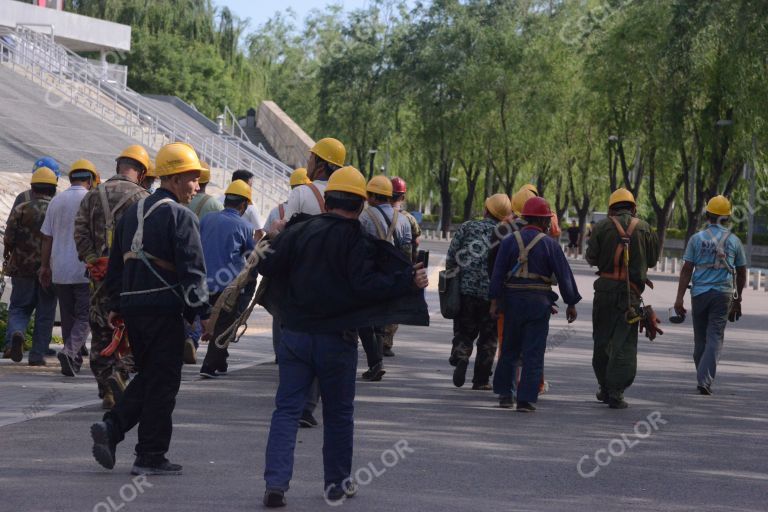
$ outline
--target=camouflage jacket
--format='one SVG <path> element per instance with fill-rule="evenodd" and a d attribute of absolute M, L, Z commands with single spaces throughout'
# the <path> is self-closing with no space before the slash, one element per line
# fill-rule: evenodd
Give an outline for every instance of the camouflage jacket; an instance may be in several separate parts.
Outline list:
<path fill-rule="evenodd" d="M 120 175 L 116 175 L 97 187 L 91 190 L 84 196 L 75 220 L 74 238 L 79 259 L 84 262 L 88 263 L 97 258 L 104 256 L 108 256 L 114 230 L 124 211 L 130 206 L 149 194 L 146 190 L 127 178 Z M 112 226 L 110 230 L 102 199 L 102 188 L 106 196 L 112 218 Z"/>
<path fill-rule="evenodd" d="M 13 277 L 23 277 L 32 278 L 36 277 L 41 264 L 41 253 L 43 236 L 40 230 L 43 223 L 48 206 L 51 198 L 44 197 L 42 198 L 35 198 L 30 201 L 22 203 L 13 209 L 8 220 L 4 237 L 5 255 L 7 262 L 6 275 Z"/>
<path fill-rule="evenodd" d="M 446 259 L 446 270 L 460 269 L 460 290 L 462 295 L 467 295 L 487 300 L 489 291 L 488 256 L 491 238 L 497 223 L 494 219 L 485 219 L 465 222 L 460 226 L 451 242 Z"/>

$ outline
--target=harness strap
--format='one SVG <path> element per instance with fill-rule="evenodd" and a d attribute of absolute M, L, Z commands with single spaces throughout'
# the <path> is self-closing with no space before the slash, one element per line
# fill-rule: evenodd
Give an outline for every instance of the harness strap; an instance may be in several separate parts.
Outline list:
<path fill-rule="evenodd" d="M 321 212 L 325 212 L 326 208 L 325 207 L 325 202 L 323 197 L 319 190 L 314 183 L 310 183 L 305 185 L 312 191 L 316 199 Z"/>
<path fill-rule="evenodd" d="M 384 240 L 388 238 L 386 233 L 379 218 L 378 219 L 374 213 L 372 208 L 367 208 L 365 211 L 373 223 L 376 229 L 379 239 Z"/>
<path fill-rule="evenodd" d="M 631 237 L 635 229 L 639 222 L 638 218 L 634 217 L 631 219 L 626 231 L 621 224 L 617 217 L 611 215 L 609 218 L 613 223 L 619 235 L 620 241 L 616 246 L 614 254 L 613 268 L 613 272 L 602 272 L 598 275 L 605 278 L 620 281 L 625 281 L 627 272 L 627 266 L 622 264 L 622 256 L 625 256 L 623 260 L 628 260 L 629 248 Z"/>
<path fill-rule="evenodd" d="M 197 217 L 200 217 L 202 210 L 207 203 L 211 198 L 211 196 L 207 194 L 205 194 L 203 198 L 198 204 L 195 209 L 194 212 Z"/>
<path fill-rule="evenodd" d="M 113 242 L 113 237 L 115 225 L 115 215 L 127 202 L 131 200 L 137 195 L 141 193 L 141 191 L 137 191 L 136 193 L 123 196 L 116 204 L 113 208 L 110 208 L 106 190 L 106 182 L 97 187 L 98 192 L 104 214 L 105 222 L 105 247 L 102 248 L 102 254 L 106 249 L 107 253 L 111 249 Z"/>
<path fill-rule="evenodd" d="M 284 203 L 282 203 L 278 205 L 278 210 L 279 220 L 283 220 L 285 216 L 285 207 Z"/>
<path fill-rule="evenodd" d="M 542 281 L 550 286 L 553 280 L 548 276 L 544 276 L 534 273 L 528 271 L 528 256 L 531 250 L 542 240 L 548 236 L 544 233 L 539 233 L 526 245 L 524 244 L 521 233 L 517 230 L 513 234 L 518 246 L 519 252 L 518 260 L 511 273 L 513 277 L 525 279 L 533 279 Z"/>

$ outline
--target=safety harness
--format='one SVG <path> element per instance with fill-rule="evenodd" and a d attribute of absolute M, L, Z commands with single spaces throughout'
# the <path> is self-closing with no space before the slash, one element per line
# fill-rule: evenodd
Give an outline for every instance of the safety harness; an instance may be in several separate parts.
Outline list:
<path fill-rule="evenodd" d="M 201 201 L 197 204 L 194 211 L 195 215 L 199 218 L 203 208 L 211 198 L 211 196 L 207 194 L 205 194 Z"/>
<path fill-rule="evenodd" d="M 323 196 L 320 191 L 315 185 L 314 183 L 310 183 L 305 185 L 307 187 L 313 192 L 318 203 L 321 213 L 326 212 L 325 206 L 325 202 Z"/>
<path fill-rule="evenodd" d="M 393 209 L 393 216 L 391 221 L 380 206 L 376 206 L 371 208 L 366 209 L 366 213 L 373 223 L 376 229 L 378 237 L 382 240 L 393 243 L 398 248 L 401 246 L 399 238 L 395 233 L 399 217 L 399 212 Z M 381 215 L 387 227 L 385 232 L 384 226 L 380 219 L 373 213 L 372 209 L 376 209 Z"/>
<path fill-rule="evenodd" d="M 145 294 L 170 290 L 184 303 L 184 299 L 176 289 L 180 283 L 173 285 L 170 284 L 154 269 L 153 264 L 161 268 L 171 272 L 176 272 L 175 264 L 157 257 L 145 251 L 143 247 L 144 224 L 146 219 L 161 205 L 173 203 L 173 199 L 167 198 L 161 199 L 151 206 L 147 212 L 143 213 L 146 198 L 142 198 L 138 203 L 137 208 L 137 218 L 138 224 L 131 245 L 130 250 L 123 255 L 124 262 L 133 259 L 137 259 L 143 262 L 153 274 L 164 286 L 162 287 L 144 290 L 122 292 L 121 296 Z"/>
<path fill-rule="evenodd" d="M 110 208 L 107 196 L 106 186 L 106 182 L 97 187 L 98 192 L 104 214 L 105 222 L 105 244 L 102 248 L 102 254 L 108 254 L 112 246 L 115 226 L 115 214 L 129 201 L 133 199 L 136 194 L 140 193 L 140 191 L 135 194 L 127 194 L 118 201 L 114 208 Z"/>
<path fill-rule="evenodd" d="M 541 283 L 513 283 L 507 282 L 505 286 L 511 289 L 522 289 L 543 290 L 548 291 L 552 289 L 553 280 L 549 277 L 530 272 L 528 269 L 528 257 L 531 250 L 540 242 L 547 237 L 547 233 L 539 232 L 526 246 L 519 231 L 515 231 L 513 234 L 519 250 L 518 260 L 508 275 L 515 278 L 541 281 Z"/>
<path fill-rule="evenodd" d="M 727 256 L 725 249 L 728 240 L 732 234 L 729 230 L 723 236 L 719 238 L 713 229 L 710 227 L 703 232 L 715 244 L 716 248 L 715 258 L 712 263 L 696 264 L 696 268 L 706 269 L 709 268 L 717 270 L 725 270 L 730 274 L 731 278 L 733 293 L 733 299 L 737 300 L 739 296 L 736 284 L 736 269 L 728 263 Z"/>
<path fill-rule="evenodd" d="M 278 212 L 279 220 L 283 220 L 285 216 L 285 203 L 282 203 L 278 205 Z"/>
<path fill-rule="evenodd" d="M 626 282 L 627 288 L 627 311 L 625 315 L 627 322 L 631 324 L 639 322 L 642 317 L 636 310 L 631 302 L 631 292 L 635 291 L 640 298 L 642 305 L 642 300 L 640 290 L 635 284 L 630 281 L 628 267 L 629 269 L 631 237 L 635 229 L 639 222 L 638 218 L 632 217 L 626 231 L 616 216 L 607 217 L 613 222 L 619 236 L 619 241 L 616 246 L 614 254 L 613 268 L 613 272 L 601 272 L 599 275 L 604 278 L 613 280 Z"/>

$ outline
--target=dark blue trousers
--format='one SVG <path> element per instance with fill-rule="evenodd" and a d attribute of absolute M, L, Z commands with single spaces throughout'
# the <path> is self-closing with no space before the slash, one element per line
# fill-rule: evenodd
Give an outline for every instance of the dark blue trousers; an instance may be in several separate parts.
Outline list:
<path fill-rule="evenodd" d="M 516 362 L 522 357 L 522 370 L 520 382 L 517 392 L 517 400 L 532 403 L 537 402 L 539 387 L 543 373 L 544 356 L 549 326 L 550 304 L 543 300 L 532 300 L 529 294 L 507 292 L 504 301 L 504 325 L 503 342 L 493 382 L 494 393 L 503 396 L 512 396 L 515 385 Z"/>
<path fill-rule="evenodd" d="M 318 379 L 323 406 L 323 425 L 324 431 L 323 454 L 325 488 L 332 484 L 339 484 L 351 474 L 353 447 L 355 379 L 358 359 L 356 342 L 344 338 L 339 334 L 306 334 L 283 329 L 278 349 L 279 383 L 275 401 L 276 408 L 272 416 L 267 448 L 264 478 L 268 489 L 287 490 L 292 476 L 298 423 L 305 406 L 308 391 L 314 380 Z"/>

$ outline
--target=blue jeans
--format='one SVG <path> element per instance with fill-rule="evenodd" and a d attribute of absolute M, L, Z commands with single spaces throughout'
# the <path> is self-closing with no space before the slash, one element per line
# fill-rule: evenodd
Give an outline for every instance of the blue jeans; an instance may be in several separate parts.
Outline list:
<path fill-rule="evenodd" d="M 339 484 L 351 474 L 353 447 L 355 379 L 357 366 L 357 343 L 346 339 L 339 334 L 317 335 L 295 332 L 283 329 L 278 351 L 279 383 L 275 400 L 276 408 L 272 416 L 267 446 L 264 478 L 268 489 L 288 490 L 293 471 L 294 453 L 299 420 L 306 403 L 307 394 L 313 382 L 317 378 L 323 403 L 323 415 L 324 431 L 323 454 L 325 487 L 332 484 Z"/>
<path fill-rule="evenodd" d="M 33 312 L 35 316 L 35 322 L 33 334 L 33 343 L 27 360 L 36 362 L 44 360 L 44 356 L 50 344 L 55 318 L 57 302 L 53 287 L 43 288 L 36 278 L 12 277 L 12 290 L 9 307 L 6 345 L 10 342 L 12 334 L 16 332 L 25 333 Z"/>
<path fill-rule="evenodd" d="M 539 388 L 543 373 L 543 365 L 550 318 L 550 304 L 543 300 L 531 300 L 530 294 L 506 293 L 504 301 L 504 330 L 502 347 L 493 381 L 493 391 L 500 396 L 512 396 L 515 390 L 516 364 L 522 356 L 522 371 L 519 386 L 516 392 L 518 401 L 533 403 L 537 401 Z"/>
<path fill-rule="evenodd" d="M 711 290 L 691 298 L 695 348 L 693 357 L 697 371 L 698 386 L 710 387 L 714 381 L 717 364 L 719 360 L 723 344 L 724 334 L 731 302 L 731 294 Z"/>

